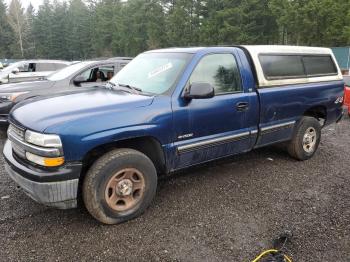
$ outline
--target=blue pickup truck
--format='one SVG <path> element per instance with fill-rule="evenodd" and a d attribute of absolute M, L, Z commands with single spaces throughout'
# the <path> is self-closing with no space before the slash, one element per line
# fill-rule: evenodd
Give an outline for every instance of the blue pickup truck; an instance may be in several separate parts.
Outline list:
<path fill-rule="evenodd" d="M 78 93 L 30 100 L 18 104 L 9 116 L 8 139 L 4 147 L 7 172 L 24 190 L 33 199 L 48 206 L 60 208 L 74 208 L 80 198 L 92 216 L 105 224 L 116 224 L 139 216 L 150 204 L 156 193 L 158 176 L 202 163 L 255 149 L 260 147 L 283 142 L 290 155 L 297 160 L 307 160 L 315 154 L 321 139 L 321 127 L 339 121 L 342 116 L 342 110 L 344 83 L 339 68 L 331 51 L 325 48 L 278 46 L 234 46 L 229 47 L 175 48 L 151 51 L 140 54 L 124 68 L 102 89 L 94 89 Z"/>

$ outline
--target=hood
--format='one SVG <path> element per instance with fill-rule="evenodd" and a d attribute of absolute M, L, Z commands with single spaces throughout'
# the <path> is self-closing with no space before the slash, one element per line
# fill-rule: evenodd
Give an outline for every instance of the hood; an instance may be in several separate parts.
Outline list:
<path fill-rule="evenodd" d="M 13 83 L 0 85 L 0 94 L 3 93 L 11 93 L 20 92 L 31 91 L 35 89 L 45 88 L 49 88 L 52 87 L 55 82 L 47 80 L 42 80 L 38 81 L 26 82 L 17 83 Z"/>
<path fill-rule="evenodd" d="M 29 100 L 18 104 L 12 111 L 10 115 L 10 120 L 12 119 L 25 127 L 41 132 L 45 131 L 49 127 L 78 119 L 89 119 L 89 121 L 93 121 L 94 117 L 102 117 L 107 114 L 114 114 L 118 112 L 146 106 L 150 105 L 153 101 L 153 97 L 132 94 L 122 91 L 115 91 L 103 89 L 104 90 L 95 90 L 87 92 L 83 92 L 58 96 L 54 97 Z"/>

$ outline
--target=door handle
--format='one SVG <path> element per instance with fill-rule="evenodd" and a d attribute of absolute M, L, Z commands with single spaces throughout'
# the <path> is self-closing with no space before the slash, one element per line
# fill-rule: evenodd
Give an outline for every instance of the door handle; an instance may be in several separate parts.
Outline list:
<path fill-rule="evenodd" d="M 237 111 L 246 111 L 249 107 L 249 103 L 247 102 L 240 102 L 236 104 L 236 107 Z"/>

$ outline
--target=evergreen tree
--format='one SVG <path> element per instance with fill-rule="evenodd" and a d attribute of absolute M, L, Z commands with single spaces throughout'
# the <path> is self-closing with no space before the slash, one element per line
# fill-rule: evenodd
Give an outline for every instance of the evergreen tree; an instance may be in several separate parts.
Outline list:
<path fill-rule="evenodd" d="M 165 46 L 166 38 L 164 34 L 165 28 L 165 20 L 162 6 L 159 1 L 153 0 L 131 0 L 123 5 L 121 14 L 117 18 L 117 27 L 116 32 L 113 37 L 113 43 L 120 47 L 118 54 L 122 54 L 134 56 L 142 51 L 161 47 Z"/>
<path fill-rule="evenodd" d="M 268 4 L 269 0 L 250 0 L 241 2 L 240 9 L 241 22 L 240 27 L 241 32 L 238 38 L 238 43 L 255 44 L 272 44 L 277 42 L 278 36 L 278 26 L 275 19 L 270 10 Z"/>
<path fill-rule="evenodd" d="M 147 48 L 148 50 L 164 47 L 166 46 L 166 38 L 164 34 L 165 30 L 166 30 L 165 25 L 165 21 L 166 19 L 163 8 L 160 1 L 154 0 L 146 0 L 144 6 L 144 10 L 146 21 L 146 29 L 147 37 L 146 35 Z"/>
<path fill-rule="evenodd" d="M 178 0 L 176 1 L 166 1 L 165 5 L 168 9 L 166 22 L 168 43 L 171 46 L 192 46 L 197 45 L 199 39 L 201 0 Z"/>
<path fill-rule="evenodd" d="M 98 56 L 112 56 L 112 50 L 116 51 L 120 50 L 120 41 L 119 31 L 122 26 L 120 17 L 122 12 L 121 13 L 122 3 L 118 0 L 105 0 L 107 1 L 102 1 L 95 4 L 91 2 L 90 8 L 90 12 L 93 14 L 92 18 L 91 29 L 92 33 L 91 38 L 91 44 L 93 48 L 94 53 Z M 115 36 L 118 38 L 114 41 Z"/>
<path fill-rule="evenodd" d="M 13 32 L 7 20 L 7 17 L 6 12 L 7 8 L 3 0 L 0 0 L 0 58 L 9 58 L 12 56 L 12 52 L 10 48 L 11 45 L 14 41 L 14 37 Z"/>
<path fill-rule="evenodd" d="M 15 57 L 63 59 L 79 60 L 94 57 L 133 56 L 143 51 L 158 48 L 172 46 L 226 45 L 243 44 L 286 44 L 324 46 L 344 46 L 350 44 L 350 27 L 347 22 L 350 18 L 350 2 L 341 0 L 178 0 L 70 0 L 69 2 L 57 0 L 45 0 L 36 13 L 30 4 L 25 13 L 18 0 L 12 0 L 9 8 L 4 4 L 4 0 L 0 0 L 0 56 Z"/>
<path fill-rule="evenodd" d="M 16 41 L 13 45 L 12 47 L 13 53 L 15 57 L 24 57 L 24 38 L 25 22 L 26 24 L 25 18 L 24 11 L 19 0 L 12 0 L 9 7 L 7 19 L 14 33 Z"/>
<path fill-rule="evenodd" d="M 53 37 L 54 32 L 52 30 L 52 23 L 54 15 L 53 10 L 53 6 L 51 5 L 49 0 L 44 0 L 44 4 L 40 6 L 38 11 L 34 19 L 33 24 L 33 32 L 36 45 L 36 54 L 37 58 L 51 58 L 52 52 L 51 52 L 54 40 Z"/>
<path fill-rule="evenodd" d="M 348 25 L 346 25 L 343 30 L 343 34 L 341 35 L 343 35 L 346 42 L 349 43 L 350 43 L 350 24 Z M 349 21 L 350 19 L 350 10 L 348 10 L 348 12 L 347 16 L 345 20 Z"/>
<path fill-rule="evenodd" d="M 224 2 L 221 0 L 210 0 L 203 2 L 203 6 L 201 14 L 202 20 L 200 31 L 200 43 L 206 45 L 219 45 L 222 41 L 219 32 L 224 24 L 224 20 L 220 14 L 220 10 L 224 9 Z"/>
<path fill-rule="evenodd" d="M 34 17 L 35 17 L 34 8 L 31 3 L 30 4 L 27 9 L 25 15 L 24 37 L 25 49 L 25 57 L 31 58 L 36 56 L 35 51 L 35 41 L 33 31 L 32 32 L 33 27 Z"/>
<path fill-rule="evenodd" d="M 274 43 L 277 36 L 277 30 L 278 28 L 275 19 L 271 13 L 268 4 L 268 0 L 248 0 L 244 1 L 236 0 L 220 0 L 218 1 L 208 1 L 206 5 L 207 10 L 206 15 L 208 18 L 204 20 L 203 26 L 201 32 L 201 37 L 202 41 L 208 44 L 225 44 L 229 45 L 236 44 L 267 44 Z"/>
<path fill-rule="evenodd" d="M 269 4 L 271 10 L 279 26 L 280 36 L 280 43 L 287 44 L 325 46 L 339 46 L 348 44 L 344 30 L 348 24 L 346 17 L 350 9 L 350 2 L 341 0 L 296 0 L 292 1 L 286 0 L 271 0 Z"/>
<path fill-rule="evenodd" d="M 68 56 L 70 60 L 85 59 L 90 57 L 91 49 L 90 41 L 91 37 L 91 31 L 90 29 L 93 25 L 90 23 L 91 19 L 90 13 L 88 7 L 84 4 L 82 0 L 71 0 L 67 13 L 66 25 L 67 35 L 67 46 Z"/>

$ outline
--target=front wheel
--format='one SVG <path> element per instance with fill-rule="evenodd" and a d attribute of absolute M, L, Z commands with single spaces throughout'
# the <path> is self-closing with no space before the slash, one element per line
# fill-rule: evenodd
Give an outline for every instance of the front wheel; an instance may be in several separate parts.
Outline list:
<path fill-rule="evenodd" d="M 296 128 L 294 135 L 287 148 L 290 155 L 294 158 L 301 161 L 310 159 L 314 155 L 318 148 L 320 142 L 321 136 L 321 126 L 317 119 L 310 117 L 303 117 Z"/>
<path fill-rule="evenodd" d="M 155 195 L 157 186 L 157 175 L 156 170 L 151 160 L 145 155 L 138 151 L 130 149 L 116 149 L 104 155 L 93 164 L 86 176 L 83 183 L 83 197 L 84 203 L 87 209 L 92 216 L 101 222 L 107 224 L 117 224 L 129 220 L 138 216 L 143 213 L 150 204 Z"/>

